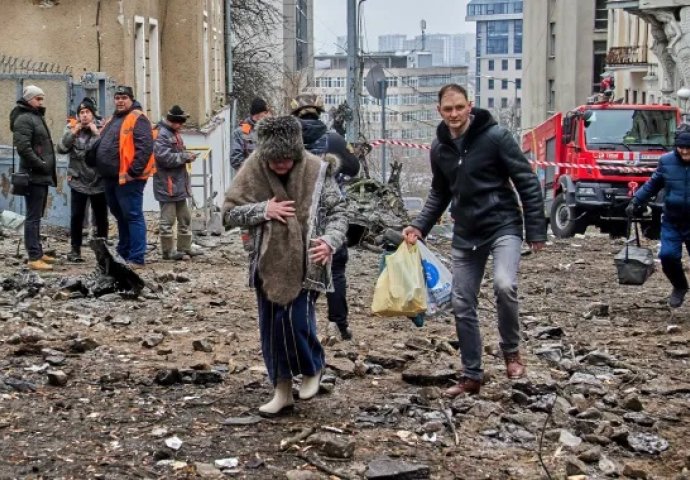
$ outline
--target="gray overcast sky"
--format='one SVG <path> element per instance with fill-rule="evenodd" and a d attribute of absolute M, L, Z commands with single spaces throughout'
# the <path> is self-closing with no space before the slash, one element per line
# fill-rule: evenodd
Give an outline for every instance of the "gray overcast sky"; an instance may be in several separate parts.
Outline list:
<path fill-rule="evenodd" d="M 475 22 L 465 22 L 466 7 L 469 0 L 367 0 L 361 4 L 364 21 L 364 30 L 361 34 L 365 41 L 364 50 L 375 51 L 378 46 L 378 36 L 388 34 L 405 34 L 412 36 L 420 34 L 420 20 L 425 18 L 427 25 L 426 33 L 463 33 L 475 31 Z M 314 0 L 314 32 L 316 53 L 323 51 L 333 54 L 337 36 L 345 36 L 347 32 L 347 0 Z"/>

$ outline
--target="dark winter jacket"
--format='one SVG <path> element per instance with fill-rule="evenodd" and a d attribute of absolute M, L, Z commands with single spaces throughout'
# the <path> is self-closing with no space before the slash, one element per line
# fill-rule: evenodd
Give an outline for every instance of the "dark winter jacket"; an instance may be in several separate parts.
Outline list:
<path fill-rule="evenodd" d="M 82 129 L 74 136 L 70 123 L 65 128 L 61 141 L 57 145 L 58 152 L 64 154 L 69 154 L 68 178 L 70 187 L 77 192 L 88 195 L 93 195 L 105 192 L 101 176 L 92 168 L 86 165 L 85 160 L 86 153 L 95 143 L 98 140 L 99 136 L 93 134 L 89 128 Z"/>
<path fill-rule="evenodd" d="M 119 175 L 120 158 L 119 147 L 120 132 L 122 124 L 127 114 L 132 110 L 142 110 L 142 106 L 135 100 L 131 109 L 125 112 L 116 112 L 101 132 L 101 139 L 97 146 L 96 159 L 96 170 L 104 178 L 116 179 Z M 134 131 L 135 155 L 134 160 L 128 171 L 129 175 L 134 178 L 141 177 L 146 167 L 153 149 L 153 141 L 151 131 L 152 126 L 148 118 L 144 115 L 140 115 L 136 121 Z"/>
<path fill-rule="evenodd" d="M 237 170 L 241 167 L 244 162 L 255 149 L 256 145 L 255 121 L 251 117 L 247 117 L 232 133 L 231 156 L 230 162 L 232 167 Z"/>
<path fill-rule="evenodd" d="M 634 202 L 640 205 L 644 205 L 663 188 L 665 192 L 663 209 L 665 221 L 678 224 L 690 224 L 690 162 L 684 162 L 675 150 L 664 155 L 660 159 L 656 170 L 651 177 L 635 194 Z"/>
<path fill-rule="evenodd" d="M 323 156 L 324 154 L 329 153 L 337 156 L 339 160 L 338 168 L 336 171 L 336 176 L 341 175 L 352 177 L 358 175 L 360 166 L 358 158 L 353 154 L 344 138 L 335 131 L 329 131 L 328 127 L 320 120 L 299 118 L 302 128 L 302 133 L 305 149 L 314 154 Z"/>
<path fill-rule="evenodd" d="M 446 124 L 442 122 L 437 129 L 437 139 L 432 143 L 431 156 L 432 184 L 428 198 L 421 213 L 411 224 L 426 235 L 452 201 L 451 214 L 454 219 L 453 247 L 463 249 L 472 249 L 492 242 L 502 235 L 514 235 L 523 236 L 523 216 L 526 240 L 530 242 L 546 241 L 546 225 L 543 201 L 539 181 L 509 131 L 497 125 L 488 111 L 474 108 L 472 112 L 473 117 L 462 142 L 462 151 L 458 149 Z M 516 192 L 520 195 L 522 211 Z"/>
<path fill-rule="evenodd" d="M 158 125 L 158 135 L 154 143 L 153 151 L 156 164 L 156 172 L 153 179 L 154 198 L 160 202 L 175 202 L 183 200 L 191 196 L 190 176 L 187 170 L 187 165 L 195 157 L 189 152 L 185 152 L 185 147 L 181 136 L 173 131 L 165 121 L 161 121 Z"/>
<path fill-rule="evenodd" d="M 53 142 L 44 118 L 45 108 L 34 108 L 22 99 L 18 101 L 10 115 L 10 127 L 13 132 L 13 142 L 20 158 L 18 171 L 28 173 L 30 184 L 56 186 L 57 182 L 56 167 L 56 161 Z"/>

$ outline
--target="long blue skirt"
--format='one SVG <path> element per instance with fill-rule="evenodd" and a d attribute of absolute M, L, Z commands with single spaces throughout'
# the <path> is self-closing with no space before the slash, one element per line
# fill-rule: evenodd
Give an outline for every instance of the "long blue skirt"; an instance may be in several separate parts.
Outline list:
<path fill-rule="evenodd" d="M 261 288 L 257 288 L 260 334 L 262 353 L 269 377 L 274 387 L 280 379 L 290 379 L 299 374 L 313 376 L 323 368 L 325 362 L 324 351 L 317 336 L 316 325 L 315 303 L 318 296 L 317 292 L 302 290 L 299 296 L 287 306 L 277 305 L 266 298 Z"/>

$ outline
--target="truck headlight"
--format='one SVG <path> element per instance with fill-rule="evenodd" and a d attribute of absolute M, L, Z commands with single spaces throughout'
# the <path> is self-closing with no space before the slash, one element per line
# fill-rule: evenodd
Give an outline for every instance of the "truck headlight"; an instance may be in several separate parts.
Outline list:
<path fill-rule="evenodd" d="M 596 196 L 596 194 L 594 188 L 590 187 L 578 187 L 577 190 L 577 194 L 583 196 Z"/>

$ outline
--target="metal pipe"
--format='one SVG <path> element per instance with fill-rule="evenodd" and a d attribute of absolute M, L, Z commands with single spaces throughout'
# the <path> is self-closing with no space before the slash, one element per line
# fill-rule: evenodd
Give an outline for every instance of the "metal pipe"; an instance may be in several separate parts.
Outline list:
<path fill-rule="evenodd" d="M 232 0 L 225 0 L 225 10 L 224 14 L 225 24 L 225 41 L 224 50 L 226 76 L 225 81 L 225 102 L 228 103 L 233 90 L 233 72 L 232 49 Z"/>

